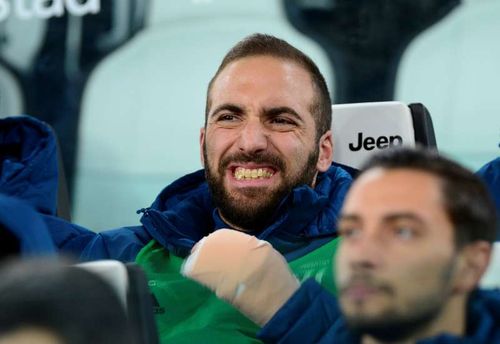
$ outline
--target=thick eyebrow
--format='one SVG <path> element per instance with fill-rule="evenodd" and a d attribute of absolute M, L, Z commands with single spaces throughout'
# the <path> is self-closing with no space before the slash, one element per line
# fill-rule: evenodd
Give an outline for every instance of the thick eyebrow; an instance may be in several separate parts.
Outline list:
<path fill-rule="evenodd" d="M 264 112 L 265 113 L 267 117 L 274 117 L 283 113 L 286 113 L 291 115 L 297 120 L 301 122 L 303 122 L 303 120 L 301 116 L 293 109 L 289 107 L 285 106 L 281 106 L 279 107 L 274 107 L 269 109 L 265 109 Z"/>
<path fill-rule="evenodd" d="M 420 224 L 421 225 L 425 224 L 425 221 L 419 216 L 413 213 L 401 212 L 399 213 L 394 213 L 384 216 L 383 221 L 386 222 L 394 222 L 400 220 L 408 220 L 416 222 Z"/>
<path fill-rule="evenodd" d="M 423 225 L 425 222 L 421 217 L 413 213 L 407 212 L 399 212 L 395 213 L 391 213 L 383 217 L 382 221 L 387 223 L 390 222 L 394 222 L 400 220 L 411 220 Z M 338 222 L 347 221 L 361 221 L 361 216 L 354 214 L 341 214 Z"/>
<path fill-rule="evenodd" d="M 338 220 L 338 222 L 345 221 L 359 221 L 361 220 L 360 216 L 353 214 L 340 214 L 340 216 Z"/>
<path fill-rule="evenodd" d="M 240 114 L 243 113 L 243 109 L 239 106 L 235 104 L 229 103 L 225 103 L 220 105 L 212 111 L 209 115 L 209 117 L 211 117 L 220 112 L 225 110 L 231 112 Z"/>

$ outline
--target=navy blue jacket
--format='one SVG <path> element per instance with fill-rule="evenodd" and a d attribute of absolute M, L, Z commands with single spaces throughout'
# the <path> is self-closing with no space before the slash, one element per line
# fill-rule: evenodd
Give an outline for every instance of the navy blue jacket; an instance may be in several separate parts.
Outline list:
<path fill-rule="evenodd" d="M 496 209 L 500 211 L 500 157 L 497 158 L 489 162 L 483 166 L 477 171 L 477 175 L 482 178 L 485 183 L 490 191 L 496 205 Z"/>
<path fill-rule="evenodd" d="M 52 216 L 45 217 L 48 226 L 56 245 L 66 253 L 77 255 L 82 260 L 91 260 L 111 258 L 126 261 L 133 261 L 141 248 L 154 239 L 170 252 L 180 257 L 186 257 L 196 242 L 215 230 L 230 227 L 220 217 L 212 202 L 212 198 L 205 180 L 203 169 L 180 178 L 164 189 L 149 208 L 142 209 L 141 226 L 126 227 L 95 233 Z M 319 175 L 317 181 L 317 186 L 313 189 L 305 185 L 295 188 L 289 196 L 283 200 L 268 227 L 255 235 L 259 238 L 269 241 L 289 260 L 297 258 L 326 243 L 336 236 L 336 220 L 346 192 L 351 183 L 351 176 L 339 167 L 332 166 L 328 171 Z"/>
<path fill-rule="evenodd" d="M 151 206 L 142 210 L 141 225 L 116 229 L 97 233 L 67 222 L 54 216 L 57 190 L 57 162 L 56 147 L 52 133 L 46 125 L 32 118 L 26 116 L 6 119 L 0 124 L 2 141 L 0 143 L 1 150 L 10 153 L 2 158 L 3 162 L 1 191 L 21 198 L 29 202 L 41 212 L 56 246 L 63 252 L 82 260 L 93 260 L 110 258 L 125 261 L 134 261 L 137 254 L 153 238 L 170 252 L 181 257 L 187 256 L 195 243 L 205 236 L 217 229 L 231 227 L 222 221 L 212 202 L 212 198 L 202 170 L 186 175 L 164 188 Z M 336 226 L 337 216 L 346 192 L 351 183 L 351 176 L 340 167 L 332 166 L 328 171 L 319 175 L 314 189 L 304 185 L 296 188 L 281 204 L 272 218 L 268 227 L 256 234 L 260 238 L 269 241 L 290 260 L 307 253 L 322 245 L 336 236 Z"/>
<path fill-rule="evenodd" d="M 290 299 L 259 332 L 258 338 L 269 343 L 318 343 L 355 344 L 360 343 L 360 337 L 349 330 L 340 310 L 339 306 L 335 297 L 320 286 L 314 280 L 310 279 L 303 283 L 299 289 Z M 446 334 L 420 340 L 417 344 L 481 344 L 500 343 L 500 290 L 476 290 L 470 295 L 467 307 L 467 314 L 466 335 L 462 337 Z"/>
<path fill-rule="evenodd" d="M 0 119 L 0 165 L 1 169 L 0 180 L 0 192 L 6 195 L 13 196 L 24 201 L 43 214 L 55 215 L 56 211 L 58 170 L 56 144 L 52 130 L 44 123 L 34 118 L 27 116 L 17 116 Z"/>
<path fill-rule="evenodd" d="M 20 200 L 0 194 L 0 240 L 2 240 L 4 235 L 3 231 L 9 232 L 16 240 L 17 245 L 16 250 L 18 254 L 22 257 L 49 256 L 54 255 L 57 251 L 47 229 L 45 224 L 39 214 L 28 205 Z M 0 252 L 0 255 L 3 256 L 4 252 Z M 5 241 L 1 244 L 5 245 Z"/>
<path fill-rule="evenodd" d="M 497 224 L 497 241 L 500 240 L 500 157 L 497 158 L 489 162 L 482 167 L 477 171 L 477 175 L 482 178 L 489 190 L 496 207 L 498 219 Z"/>
<path fill-rule="evenodd" d="M 56 146 L 51 129 L 42 122 L 27 116 L 19 116 L 0 119 L 0 232 L 0 237 L 9 235 L 15 238 L 17 252 L 22 256 L 29 256 L 52 255 L 56 253 L 56 249 L 44 222 L 38 213 L 54 214 L 56 209 L 57 174 Z"/>

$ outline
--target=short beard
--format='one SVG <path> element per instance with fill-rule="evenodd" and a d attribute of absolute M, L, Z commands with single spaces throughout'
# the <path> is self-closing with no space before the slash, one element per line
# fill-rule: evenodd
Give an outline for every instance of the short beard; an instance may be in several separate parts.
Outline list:
<path fill-rule="evenodd" d="M 397 342 L 410 338 L 430 325 L 440 315 L 449 299 L 451 292 L 449 285 L 452 273 L 455 267 L 456 261 L 454 257 L 444 268 L 440 277 L 441 283 L 438 287 L 408 304 L 405 311 L 390 309 L 375 317 L 353 316 L 345 316 L 348 325 L 352 330 L 361 335 L 368 335 L 382 342 Z M 385 285 L 385 289 L 388 294 L 394 294 L 393 289 Z"/>
<path fill-rule="evenodd" d="M 205 176 L 215 204 L 224 220 L 233 226 L 243 230 L 253 232 L 262 230 L 268 224 L 273 220 L 274 215 L 283 199 L 296 187 L 300 185 L 307 185 L 312 186 L 317 173 L 316 165 L 319 154 L 319 148 L 317 148 L 310 153 L 303 167 L 299 169 L 296 174 L 291 176 L 286 173 L 287 170 L 286 163 L 278 156 L 267 153 L 244 154 L 246 153 L 233 154 L 221 160 L 216 174 L 211 169 L 207 154 L 206 145 L 204 145 L 203 150 L 205 162 Z M 269 164 L 278 168 L 282 175 L 282 184 L 271 194 L 266 194 L 266 188 L 249 188 L 243 191 L 246 197 L 249 201 L 243 202 L 226 190 L 224 186 L 224 176 L 228 165 L 234 162 L 243 163 L 250 162 L 261 164 Z"/>
<path fill-rule="evenodd" d="M 347 318 L 347 323 L 350 328 L 361 335 L 368 335 L 382 342 L 396 342 L 410 338 L 413 334 L 417 333 L 433 322 L 438 316 L 442 309 L 442 299 L 437 297 L 427 298 L 422 300 L 406 314 L 400 314 L 396 312 L 389 311 L 385 313 L 377 315 L 375 319 L 365 318 Z"/>

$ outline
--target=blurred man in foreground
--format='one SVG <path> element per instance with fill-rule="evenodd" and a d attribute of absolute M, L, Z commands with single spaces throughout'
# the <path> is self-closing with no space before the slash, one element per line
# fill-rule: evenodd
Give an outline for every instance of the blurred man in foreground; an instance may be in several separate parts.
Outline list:
<path fill-rule="evenodd" d="M 49 344 L 85 344 L 89 343 L 102 344 L 131 344 L 136 343 L 124 309 L 117 295 L 109 284 L 96 275 L 79 267 L 64 265 L 53 260 L 36 258 L 22 261 L 6 261 L 0 267 L 0 344 L 26 344 L 30 343 Z"/>
<path fill-rule="evenodd" d="M 299 343 L 310 342 L 339 343 L 417 343 L 500 343 L 500 292 L 477 290 L 478 284 L 489 263 L 495 232 L 495 210 L 484 186 L 473 174 L 455 163 L 428 151 L 403 149 L 384 152 L 372 159 L 350 189 L 341 212 L 339 230 L 343 238 L 336 256 L 335 277 L 338 290 L 338 300 L 310 279 L 298 287 L 287 274 L 283 259 L 268 245 L 262 242 L 252 242 L 241 233 L 231 242 L 238 242 L 241 254 L 247 258 L 240 268 L 229 267 L 219 244 L 222 236 L 219 232 L 209 236 L 195 248 L 184 269 L 185 274 L 216 291 L 217 295 L 231 303 L 263 327 L 258 337 L 267 342 Z M 274 291 L 275 297 L 262 303 L 258 295 L 269 295 L 268 289 Z M 279 276 L 267 273 L 267 266 L 272 266 L 274 271 L 282 271 Z M 237 260 L 233 253 L 231 261 Z"/>

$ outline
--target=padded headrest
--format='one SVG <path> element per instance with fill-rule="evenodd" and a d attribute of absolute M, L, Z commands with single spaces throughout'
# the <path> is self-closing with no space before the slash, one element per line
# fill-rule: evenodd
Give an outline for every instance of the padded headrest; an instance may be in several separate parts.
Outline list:
<path fill-rule="evenodd" d="M 415 146 L 415 134 L 411 111 L 407 105 L 400 102 L 392 101 L 388 102 L 356 103 L 348 104 L 336 104 L 332 106 L 332 127 L 334 146 L 334 162 L 358 169 L 368 157 L 375 152 L 396 145 Z"/>
<path fill-rule="evenodd" d="M 102 260 L 96 261 L 82 263 L 75 265 L 78 267 L 83 268 L 99 276 L 111 286 L 118 296 L 125 310 L 128 310 L 127 295 L 129 284 L 128 273 L 125 264 L 114 260 Z"/>
<path fill-rule="evenodd" d="M 154 316 L 151 293 L 148 287 L 148 283 L 147 278 L 143 271 L 137 264 L 131 263 L 127 264 L 114 260 L 101 260 L 77 264 L 76 266 L 87 270 L 99 276 L 108 283 L 115 290 L 125 309 L 129 319 L 130 327 L 135 338 L 132 342 L 136 343 L 153 344 L 158 344 L 158 333 Z"/>

